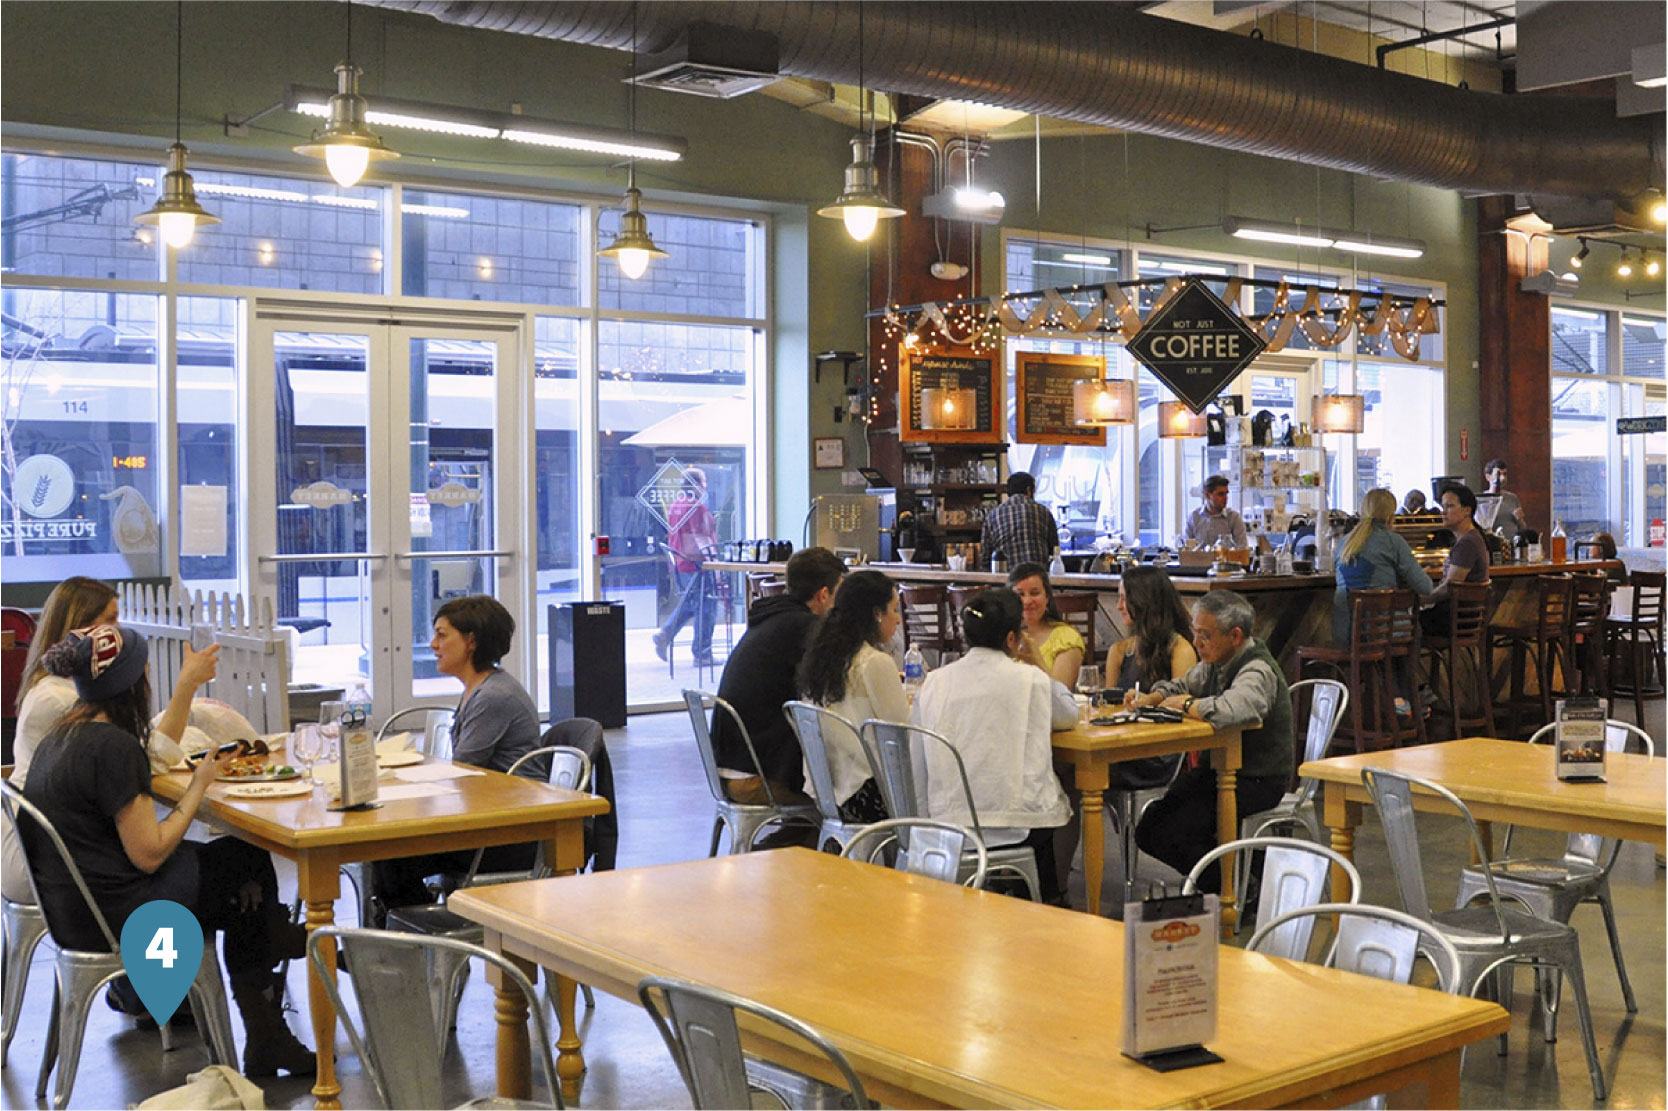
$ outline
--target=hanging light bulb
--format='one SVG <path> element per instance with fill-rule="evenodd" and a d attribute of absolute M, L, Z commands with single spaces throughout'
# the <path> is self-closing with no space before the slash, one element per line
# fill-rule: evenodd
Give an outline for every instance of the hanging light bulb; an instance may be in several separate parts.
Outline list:
<path fill-rule="evenodd" d="M 1158 433 L 1161 438 L 1192 438 L 1207 435 L 1207 423 L 1203 413 L 1194 413 L 1184 401 L 1167 401 L 1159 403 L 1158 422 Z"/>
<path fill-rule="evenodd" d="M 151 208 L 135 217 L 135 224 L 157 227 L 164 241 L 170 249 L 179 250 L 189 245 L 198 226 L 208 226 L 220 223 L 220 219 L 203 209 L 196 199 L 193 180 L 186 168 L 187 149 L 181 140 L 183 73 L 183 1 L 176 7 L 176 139 L 169 149 L 168 169 L 164 176 L 161 194 Z"/>
<path fill-rule="evenodd" d="M 1644 270 L 1646 275 L 1653 278 L 1657 277 L 1661 273 L 1662 267 L 1659 259 L 1652 256 L 1646 256 L 1644 264 Z"/>
<path fill-rule="evenodd" d="M 655 244 L 648 230 L 646 217 L 640 210 L 641 194 L 635 184 L 635 156 L 628 162 L 628 187 L 625 194 L 625 208 L 621 216 L 619 229 L 611 243 L 597 251 L 599 257 L 613 258 L 626 280 L 638 280 L 645 274 L 651 260 L 670 257 Z M 632 28 L 632 79 L 628 84 L 628 110 L 631 133 L 635 142 L 635 108 L 637 65 L 637 8 L 634 1 L 631 8 Z"/>
<path fill-rule="evenodd" d="M 1135 381 L 1128 379 L 1083 379 L 1073 383 L 1073 423 L 1079 426 L 1100 427 L 1133 423 L 1136 410 Z"/>
<path fill-rule="evenodd" d="M 839 197 L 831 204 L 819 210 L 818 216 L 843 219 L 849 237 L 864 242 L 874 231 L 880 219 L 901 217 L 906 213 L 890 201 L 879 188 L 877 171 L 871 160 L 872 148 L 868 136 L 858 135 L 851 140 L 853 162 L 845 169 L 845 186 Z"/>
<path fill-rule="evenodd" d="M 292 148 L 300 155 L 323 158 L 330 176 L 343 188 L 351 187 L 361 180 L 370 162 L 398 158 L 399 154 L 386 146 L 368 128 L 365 121 L 366 101 L 358 94 L 357 81 L 362 70 L 345 60 L 334 69 L 338 79 L 338 92 L 330 97 L 328 123 L 322 131 L 315 131 L 310 141 Z"/>
<path fill-rule="evenodd" d="M 976 392 L 970 388 L 955 386 L 951 387 L 929 387 L 921 390 L 921 426 L 923 430 L 968 430 L 976 427 Z"/>

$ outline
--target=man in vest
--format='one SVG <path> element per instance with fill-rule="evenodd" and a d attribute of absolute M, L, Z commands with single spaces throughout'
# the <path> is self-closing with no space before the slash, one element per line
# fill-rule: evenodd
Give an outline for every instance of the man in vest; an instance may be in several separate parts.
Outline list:
<path fill-rule="evenodd" d="M 1202 720 L 1216 727 L 1261 723 L 1242 737 L 1242 767 L 1237 780 L 1238 818 L 1273 807 L 1287 790 L 1294 770 L 1293 714 L 1288 686 L 1281 668 L 1263 643 L 1252 636 L 1253 610 L 1247 599 L 1230 590 L 1207 592 L 1193 608 L 1193 642 L 1201 661 L 1178 680 L 1163 680 L 1137 698 L 1132 691 L 1126 705 L 1160 705 L 1180 711 L 1189 720 Z M 1140 849 L 1185 874 L 1217 843 L 1216 772 L 1206 766 L 1182 770 L 1165 795 L 1147 808 L 1135 835 Z M 1200 878 L 1200 890 L 1215 891 L 1219 886 L 1219 871 L 1214 862 Z"/>

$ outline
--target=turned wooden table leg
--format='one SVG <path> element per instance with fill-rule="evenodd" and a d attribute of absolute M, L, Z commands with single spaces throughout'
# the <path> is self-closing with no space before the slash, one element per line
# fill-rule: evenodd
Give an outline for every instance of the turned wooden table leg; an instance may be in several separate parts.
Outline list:
<path fill-rule="evenodd" d="M 494 989 L 494 1013 L 497 1024 L 496 1075 L 499 1095 L 504 1098 L 526 1100 L 531 1096 L 531 1058 L 528 1028 L 529 1009 L 527 1000 L 519 985 L 495 965 L 488 965 L 488 980 Z M 503 955 L 531 978 L 536 972 L 535 967 L 504 953 L 500 937 L 489 929 L 484 938 L 486 947 Z"/>
<path fill-rule="evenodd" d="M 1104 796 L 1109 780 L 1107 764 L 1086 757 L 1076 764 L 1075 783 L 1081 798 L 1081 838 L 1085 884 L 1086 912 L 1096 915 L 1101 913 L 1100 905 L 1104 866 Z"/>
<path fill-rule="evenodd" d="M 1346 801 L 1344 785 L 1328 782 L 1323 785 L 1323 821 L 1329 830 L 1331 848 L 1353 863 L 1355 831 L 1361 820 L 1361 804 Z M 1334 865 L 1331 870 L 1330 897 L 1333 901 L 1345 901 L 1343 893 L 1347 891 L 1350 883 L 1348 875 L 1341 867 Z"/>
<path fill-rule="evenodd" d="M 308 983 L 309 1004 L 315 1047 L 317 1071 L 313 1088 L 317 1108 L 327 1111 L 337 1111 L 341 1106 L 339 1098 L 341 1090 L 334 1073 L 334 1042 L 336 1030 L 336 1017 L 327 991 L 316 970 L 309 968 Z M 299 884 L 305 902 L 306 926 L 309 933 L 334 924 L 334 905 L 339 892 L 338 864 L 334 859 L 313 859 L 304 854 L 298 862 Z M 321 952 L 332 977 L 336 975 L 337 959 L 334 941 L 326 941 L 321 946 Z"/>
<path fill-rule="evenodd" d="M 1223 747 L 1212 749 L 1210 758 L 1217 775 L 1218 798 L 1217 805 L 1218 845 L 1226 844 L 1238 838 L 1237 780 L 1242 761 L 1241 730 L 1235 729 L 1219 731 Z M 1233 853 L 1220 859 L 1220 887 L 1221 925 L 1224 937 L 1233 936 L 1238 921 L 1239 909 L 1237 905 L 1236 864 Z"/>
<path fill-rule="evenodd" d="M 579 1099 L 581 1080 L 586 1070 L 575 1014 L 577 982 L 568 977 L 556 974 L 555 979 L 558 1028 L 556 1066 L 565 1102 L 572 1107 Z M 546 843 L 546 850 L 557 876 L 575 875 L 584 862 L 583 823 L 575 821 L 561 823 L 555 839 Z"/>

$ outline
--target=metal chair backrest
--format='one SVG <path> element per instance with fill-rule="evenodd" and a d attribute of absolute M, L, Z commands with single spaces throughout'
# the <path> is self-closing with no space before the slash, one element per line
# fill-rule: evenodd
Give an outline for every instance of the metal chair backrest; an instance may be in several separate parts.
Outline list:
<path fill-rule="evenodd" d="M 529 751 L 512 763 L 506 774 L 514 775 L 535 761 L 548 759 L 547 779 L 551 786 L 578 791 L 588 791 L 591 777 L 591 764 L 588 754 L 581 749 L 566 745 L 548 745 Z M 546 844 L 541 840 L 537 845 L 533 864 L 526 874 L 527 878 L 543 878 L 553 873 L 546 855 Z M 476 850 L 470 866 L 460 886 L 469 887 L 478 882 L 480 868 L 485 852 L 485 847 Z M 596 725 L 589 719 L 572 719 L 576 722 Z"/>
<path fill-rule="evenodd" d="M 36 878 L 39 848 L 31 853 L 25 824 L 19 818 L 27 818 L 52 847 L 80 894 L 106 942 L 110 953 L 120 953 L 120 946 L 117 938 L 95 900 L 80 870 L 54 825 L 40 809 L 26 798 L 20 788 L 8 781 L 0 780 L 0 809 L 17 834 L 23 852 L 33 901 L 45 913 L 47 905 L 40 899 Z M 59 936 L 47 914 L 48 931 L 55 939 Z"/>
<path fill-rule="evenodd" d="M 390 735 L 395 724 L 405 718 L 422 715 L 422 736 L 417 746 L 418 751 L 430 758 L 448 758 L 451 751 L 451 733 L 456 711 L 452 708 L 418 706 L 397 711 L 386 720 L 378 731 L 376 740 L 380 742 Z"/>
<path fill-rule="evenodd" d="M 1621 840 L 1588 833 L 1573 833 L 1568 836 L 1564 856 L 1600 865 L 1607 873 L 1613 865 L 1621 847 Z M 1646 731 L 1631 723 L 1615 719 L 1606 719 L 1606 751 L 1613 754 L 1635 751 L 1654 758 L 1654 742 Z M 1542 726 L 1532 734 L 1528 744 L 1553 744 L 1556 736 L 1556 722 Z"/>
<path fill-rule="evenodd" d="M 981 837 L 969 827 L 927 818 L 893 818 L 868 825 L 844 847 L 842 856 L 871 863 L 886 846 L 894 842 L 900 847 L 894 865 L 898 870 L 957 884 L 965 853 L 972 852 L 976 858 L 976 866 L 964 886 L 982 889 L 988 864 L 988 853 Z"/>
<path fill-rule="evenodd" d="M 794 700 L 783 704 L 783 711 L 800 742 L 805 767 L 819 812 L 824 819 L 840 819 L 837 794 L 825 739 L 828 730 L 844 730 L 860 745 L 857 727 L 843 717 L 823 707 L 804 701 Z"/>
<path fill-rule="evenodd" d="M 1478 869 L 1483 876 L 1503 939 L 1509 939 L 1510 933 L 1505 918 L 1488 851 L 1476 822 L 1468 807 L 1450 790 L 1429 780 L 1383 769 L 1365 768 L 1361 773 L 1384 831 L 1392 868 L 1405 911 L 1419 920 L 1434 924 L 1425 883 L 1412 796 L 1416 787 L 1442 799 L 1462 817 L 1468 829 Z"/>
<path fill-rule="evenodd" d="M 1097 654 L 1096 639 L 1096 618 L 1099 611 L 1099 595 L 1087 592 L 1059 592 L 1054 595 L 1055 604 L 1065 621 L 1078 631 L 1085 641 L 1084 664 L 1098 662 L 1101 657 Z"/>
<path fill-rule="evenodd" d="M 778 1010 L 717 989 L 660 977 L 648 977 L 639 982 L 638 995 L 660 1033 L 681 1073 L 696 1109 L 732 1109 L 753 1107 L 737 1021 L 737 1011 L 759 1017 L 791 1032 L 828 1061 L 843 1080 L 853 1107 L 869 1107 L 866 1089 L 843 1053 L 825 1036 L 807 1024 Z"/>
<path fill-rule="evenodd" d="M 686 689 L 682 693 L 691 721 L 692 729 L 711 793 L 716 802 L 728 804 L 729 800 L 724 790 L 706 712 L 706 705 L 713 705 L 715 714 L 725 712 L 747 748 L 754 774 L 759 777 L 769 806 L 777 806 L 769 781 L 763 775 L 761 765 L 749 733 L 739 714 L 732 705 L 712 694 L 698 690 Z"/>
<path fill-rule="evenodd" d="M 1434 967 L 1440 990 L 1453 994 L 1461 992 L 1460 957 L 1452 942 L 1443 934 L 1410 915 L 1388 908 L 1359 904 L 1327 903 L 1289 910 L 1258 929 L 1245 947 L 1249 952 L 1260 952 L 1279 942 L 1280 932 L 1290 924 L 1307 918 L 1312 923 L 1322 917 L 1337 917 L 1337 930 L 1322 961 L 1322 965 L 1398 983 L 1409 983 L 1417 956 L 1423 953 Z"/>
<path fill-rule="evenodd" d="M 1488 583 L 1452 582 L 1448 587 L 1449 609 L 1449 642 L 1452 647 L 1485 645 L 1488 638 L 1490 588 Z"/>
<path fill-rule="evenodd" d="M 530 1049 L 540 1064 L 555 1109 L 564 1107 L 544 1014 L 537 993 L 525 975 L 505 958 L 477 944 L 424 934 L 327 926 L 312 931 L 306 940 L 310 960 L 384 1108 L 445 1108 L 441 1055 L 436 1054 L 438 1020 L 430 1000 L 429 951 L 444 950 L 486 961 L 523 992 L 533 1023 Z M 350 960 L 358 1018 L 345 1006 L 335 975 L 327 969 L 321 945 L 327 940 L 340 945 Z"/>
<path fill-rule="evenodd" d="M 898 587 L 907 641 L 923 649 L 942 653 L 957 650 L 953 621 L 949 613 L 946 588 L 940 585 L 909 585 Z"/>
<path fill-rule="evenodd" d="M 1386 589 L 1362 589 L 1349 592 L 1353 612 L 1352 651 L 1359 656 L 1387 651 L 1391 641 L 1393 617 L 1392 612 L 1393 591 Z"/>
<path fill-rule="evenodd" d="M 890 817 L 930 818 L 930 775 L 927 745 L 932 744 L 943 748 L 952 760 L 961 784 L 971 826 L 981 839 L 984 835 L 963 759 L 953 743 L 940 734 L 916 725 L 868 719 L 859 727 L 859 735 Z"/>
<path fill-rule="evenodd" d="M 1300 691 L 1307 690 L 1310 694 L 1310 709 L 1304 746 L 1303 762 L 1312 762 L 1323 758 L 1348 707 L 1349 695 L 1347 685 L 1337 680 L 1316 678 L 1291 683 L 1289 688 L 1295 710 L 1299 703 Z M 1319 780 L 1304 778 L 1299 785 L 1300 801 L 1310 801 L 1317 794 Z"/>
<path fill-rule="evenodd" d="M 1195 893 L 1200 875 L 1215 861 L 1230 854 L 1242 854 L 1241 867 L 1250 867 L 1252 853 L 1264 851 L 1264 867 L 1257 919 L 1259 929 L 1285 912 L 1324 901 L 1331 867 L 1337 865 L 1349 879 L 1347 898 L 1332 892 L 1333 900 L 1353 904 L 1359 901 L 1361 879 L 1352 862 L 1333 849 L 1306 840 L 1278 837 L 1256 837 L 1233 841 L 1211 850 L 1195 864 L 1184 881 L 1183 893 Z M 1266 947 L 1279 955 L 1300 959 L 1307 951 L 1314 922 L 1299 922 L 1269 941 Z"/>

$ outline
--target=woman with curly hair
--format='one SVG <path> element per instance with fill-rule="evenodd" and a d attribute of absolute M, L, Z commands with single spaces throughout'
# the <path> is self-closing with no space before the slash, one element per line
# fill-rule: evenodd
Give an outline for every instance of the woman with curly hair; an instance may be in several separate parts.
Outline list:
<path fill-rule="evenodd" d="M 881 646 L 890 641 L 901 623 L 897 586 L 887 577 L 876 571 L 856 571 L 842 581 L 829 612 L 813 634 L 797 675 L 802 698 L 824 707 L 856 725 L 869 718 L 900 722 L 908 720 L 909 706 L 894 659 Z M 882 797 L 857 738 L 835 729 L 824 736 L 840 814 L 847 821 L 867 823 L 888 818 Z M 808 774 L 805 787 L 813 789 Z"/>

